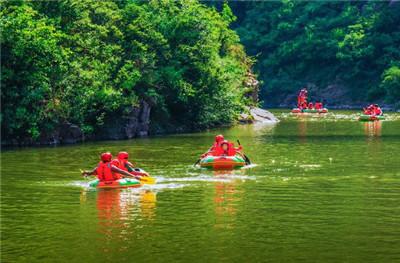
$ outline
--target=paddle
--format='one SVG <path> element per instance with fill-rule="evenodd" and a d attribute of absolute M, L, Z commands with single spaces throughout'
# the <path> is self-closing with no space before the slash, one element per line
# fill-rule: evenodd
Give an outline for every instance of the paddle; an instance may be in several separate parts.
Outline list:
<path fill-rule="evenodd" d="M 251 162 L 249 158 L 243 153 L 241 153 L 243 156 L 247 165 L 251 164 Z M 239 140 L 237 138 L 237 142 L 240 147 L 241 145 L 241 144 Z"/>
<path fill-rule="evenodd" d="M 194 166 L 196 166 L 201 160 L 202 159 L 198 159 L 193 165 Z"/>
<path fill-rule="evenodd" d="M 133 177 L 138 180 L 145 184 L 155 184 L 156 181 L 155 178 L 153 178 L 149 176 L 144 176 L 132 174 Z M 140 172 L 148 174 L 143 170 L 139 168 L 136 168 L 130 167 L 130 169 L 128 168 L 129 169 L 128 172 L 135 172 L 133 171 Z"/>
<path fill-rule="evenodd" d="M 86 178 L 90 175 L 85 175 L 87 174 L 83 175 L 84 171 L 81 169 L 79 169 L 84 178 Z"/>
<path fill-rule="evenodd" d="M 146 184 L 155 184 L 156 181 L 155 178 L 147 176 L 144 176 L 140 177 L 134 177 L 143 183 Z"/>

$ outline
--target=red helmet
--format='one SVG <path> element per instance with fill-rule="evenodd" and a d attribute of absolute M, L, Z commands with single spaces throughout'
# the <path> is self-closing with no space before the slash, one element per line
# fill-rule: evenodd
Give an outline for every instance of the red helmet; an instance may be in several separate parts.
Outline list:
<path fill-rule="evenodd" d="M 104 162 L 110 162 L 112 158 L 112 154 L 108 152 L 104 152 L 106 153 L 102 153 L 101 156 L 101 160 Z"/>
<path fill-rule="evenodd" d="M 129 155 L 127 152 L 119 152 L 117 156 L 118 159 L 128 159 Z"/>
<path fill-rule="evenodd" d="M 225 144 L 229 146 L 229 141 L 225 140 L 224 139 L 221 143 L 221 147 L 224 143 Z"/>
<path fill-rule="evenodd" d="M 224 140 L 224 136 L 222 135 L 218 135 L 215 137 L 215 141 L 218 143 L 223 141 Z"/>

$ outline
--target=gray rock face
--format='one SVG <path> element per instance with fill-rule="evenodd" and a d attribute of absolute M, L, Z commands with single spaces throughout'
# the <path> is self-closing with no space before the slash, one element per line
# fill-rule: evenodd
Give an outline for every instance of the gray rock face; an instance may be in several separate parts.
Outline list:
<path fill-rule="evenodd" d="M 279 122 L 279 119 L 278 119 L 270 112 L 266 110 L 259 108 L 251 108 L 250 111 L 251 116 L 254 118 L 254 122 Z"/>
<path fill-rule="evenodd" d="M 254 107 L 252 107 L 248 109 L 249 114 L 245 113 L 242 113 L 239 117 L 239 122 L 242 123 L 274 123 L 279 122 L 279 119 L 278 119 L 270 112 L 266 110 L 260 108 Z"/>
<path fill-rule="evenodd" d="M 62 124 L 59 130 L 59 139 L 60 143 L 67 144 L 71 144 L 79 142 L 84 140 L 84 136 L 82 130 L 76 125 L 69 123 L 65 123 L 63 124 Z"/>
<path fill-rule="evenodd" d="M 147 103 L 143 99 L 137 107 L 131 107 L 128 111 L 128 113 L 121 116 L 111 118 L 106 121 L 102 129 L 98 130 L 96 138 L 99 139 L 113 139 L 111 140 L 130 139 L 136 137 L 140 137 L 147 136 L 149 132 L 151 106 Z"/>
<path fill-rule="evenodd" d="M 11 145 L 47 145 L 68 144 L 72 144 L 80 142 L 84 140 L 84 135 L 80 127 L 74 124 L 68 122 L 64 122 L 57 128 L 53 132 L 49 133 L 42 133 L 38 141 L 36 142 L 31 140 L 27 140 L 23 142 L 14 143 Z"/>

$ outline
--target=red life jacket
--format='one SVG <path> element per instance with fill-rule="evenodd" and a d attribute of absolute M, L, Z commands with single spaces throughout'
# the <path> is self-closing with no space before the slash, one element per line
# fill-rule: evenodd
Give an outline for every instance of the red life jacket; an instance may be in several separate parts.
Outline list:
<path fill-rule="evenodd" d="M 127 171 L 127 168 L 124 162 L 118 159 L 115 159 L 111 161 L 112 164 L 120 169 L 125 170 L 123 171 Z"/>
<path fill-rule="evenodd" d="M 232 156 L 236 155 L 236 151 L 234 147 L 233 143 L 229 142 L 228 144 L 228 148 L 227 150 L 223 150 L 221 146 L 218 147 L 218 149 L 216 149 L 215 154 L 212 154 L 216 156 L 221 156 L 223 155 L 228 156 Z"/>
<path fill-rule="evenodd" d="M 110 162 L 105 162 L 107 163 L 101 162 L 99 162 L 98 166 L 96 171 L 97 177 L 100 181 L 113 181 L 119 179 L 118 176 L 113 173 L 111 169 L 112 163 Z"/>
<path fill-rule="evenodd" d="M 380 107 L 376 107 L 374 110 L 375 115 L 381 115 L 382 113 L 382 111 Z"/>
<path fill-rule="evenodd" d="M 122 161 L 118 159 L 115 159 L 111 161 L 111 164 L 117 167 L 122 170 L 127 171 L 128 171 L 128 169 L 125 162 Z M 119 179 L 123 178 L 124 177 L 120 174 L 119 173 L 115 173 L 115 174 L 118 178 Z"/>

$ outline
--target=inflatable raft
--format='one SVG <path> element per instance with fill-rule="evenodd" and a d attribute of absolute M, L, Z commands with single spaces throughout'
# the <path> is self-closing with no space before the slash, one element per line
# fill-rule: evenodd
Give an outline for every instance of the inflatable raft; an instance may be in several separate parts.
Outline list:
<path fill-rule="evenodd" d="M 386 118 L 382 115 L 371 115 L 361 114 L 359 117 L 359 121 L 372 121 L 383 120 Z"/>
<path fill-rule="evenodd" d="M 316 110 L 318 109 L 303 109 L 295 108 L 290 112 L 295 113 L 327 113 L 328 111 L 328 109 L 324 108 L 320 109 Z"/>
<path fill-rule="evenodd" d="M 200 160 L 200 166 L 204 168 L 207 168 L 217 170 L 228 170 L 237 169 L 242 167 L 246 165 L 245 160 L 240 155 L 230 156 L 215 156 L 209 155 Z"/>
<path fill-rule="evenodd" d="M 104 181 L 100 182 L 100 180 L 96 179 L 92 181 L 89 182 L 89 186 L 91 187 L 100 188 L 122 188 L 133 187 L 137 187 L 141 186 L 141 184 L 138 180 L 129 178 L 124 178 L 122 179 L 121 179 L 113 181 Z"/>

